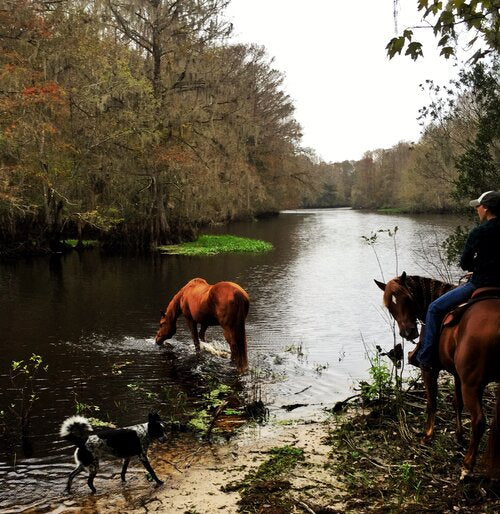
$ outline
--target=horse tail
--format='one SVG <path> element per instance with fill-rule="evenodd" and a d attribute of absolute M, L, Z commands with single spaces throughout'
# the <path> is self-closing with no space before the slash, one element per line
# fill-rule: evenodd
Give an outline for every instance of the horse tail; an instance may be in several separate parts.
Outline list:
<path fill-rule="evenodd" d="M 496 400 L 491 424 L 490 429 L 488 442 L 485 454 L 489 478 L 500 478 L 500 384 L 498 384 L 496 391 Z"/>
<path fill-rule="evenodd" d="M 247 342 L 245 326 L 245 322 L 249 309 L 249 298 L 245 291 L 236 290 L 234 295 L 235 309 L 235 326 L 234 330 L 235 340 L 235 361 L 237 368 L 241 371 L 246 371 L 248 367 Z"/>

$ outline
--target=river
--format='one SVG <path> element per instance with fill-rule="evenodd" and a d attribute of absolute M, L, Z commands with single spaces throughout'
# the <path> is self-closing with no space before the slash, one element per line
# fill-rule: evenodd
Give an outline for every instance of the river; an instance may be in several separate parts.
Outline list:
<path fill-rule="evenodd" d="M 0 509 L 29 506 L 41 492 L 62 488 L 71 460 L 65 444 L 58 440 L 58 427 L 65 417 L 74 414 L 77 404 L 84 405 L 100 419 L 110 419 L 124 425 L 142 422 L 151 406 L 137 392 L 160 391 L 196 398 L 201 382 L 213 379 L 235 384 L 255 396 L 255 383 L 273 418 L 290 416 L 282 406 L 302 404 L 292 415 L 305 417 L 350 395 L 360 380 L 368 377 L 369 362 L 366 356 L 377 344 L 387 351 L 393 346 L 392 328 L 382 307 L 382 294 L 372 279 L 390 278 L 402 272 L 436 277 L 436 245 L 461 221 L 452 216 L 424 216 L 390 215 L 341 209 L 283 211 L 278 217 L 252 222 L 240 222 L 210 229 L 210 233 L 227 233 L 271 241 L 275 250 L 264 254 L 228 254 L 210 257 L 156 255 L 128 257 L 104 255 L 97 250 L 0 264 L 0 410 L 5 411 L 15 394 L 9 376 L 10 363 L 39 353 L 49 368 L 36 379 L 37 400 L 34 404 L 32 419 L 33 455 L 26 457 L 3 446 L 0 467 Z M 238 283 L 250 293 L 251 305 L 247 322 L 250 374 L 240 378 L 226 359 L 207 354 L 198 360 L 184 321 L 179 319 L 177 335 L 165 349 L 157 347 L 153 340 L 161 311 L 179 288 L 196 276 L 211 282 L 230 280 Z M 222 330 L 211 326 L 206 334 L 209 342 L 224 348 Z M 376 244 L 370 246 L 364 239 L 377 231 L 397 228 L 396 237 L 378 231 Z"/>

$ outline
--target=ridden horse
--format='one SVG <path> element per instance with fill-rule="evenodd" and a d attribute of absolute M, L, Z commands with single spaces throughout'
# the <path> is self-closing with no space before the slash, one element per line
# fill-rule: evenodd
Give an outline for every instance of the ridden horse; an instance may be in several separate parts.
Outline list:
<path fill-rule="evenodd" d="M 221 282 L 211 285 L 201 278 L 194 278 L 178 291 L 171 300 L 161 318 L 160 325 L 155 338 L 155 343 L 160 344 L 165 340 L 171 338 L 176 332 L 176 320 L 182 314 L 185 318 L 197 351 L 200 351 L 200 340 L 205 343 L 205 334 L 208 326 L 220 325 L 223 330 L 224 336 L 230 347 L 231 353 L 231 359 L 236 365 L 239 371 L 248 371 L 247 344 L 245 329 L 245 321 L 249 308 L 249 297 L 245 290 L 237 284 L 232 282 Z M 198 333 L 197 324 L 201 325 Z"/>
<path fill-rule="evenodd" d="M 487 297 L 470 305 L 456 324 L 445 323 L 442 328 L 439 343 L 439 368 L 432 371 L 422 371 L 427 396 L 427 420 L 423 443 L 429 442 L 433 436 L 437 398 L 437 379 L 440 369 L 446 370 L 454 376 L 455 384 L 455 395 L 454 402 L 456 411 L 457 439 L 460 440 L 463 434 L 461 415 L 464 403 L 471 415 L 471 439 L 463 461 L 461 479 L 471 473 L 475 464 L 480 440 L 486 428 L 486 422 L 482 407 L 482 396 L 487 383 L 500 382 L 500 298 L 493 296 L 493 291 L 498 296 L 499 290 L 491 288 L 482 288 L 475 291 L 473 298 L 479 294 L 491 292 Z M 397 323 L 402 337 L 412 341 L 418 335 L 417 320 L 424 321 L 429 304 L 442 294 L 452 289 L 453 285 L 427 278 L 416 276 L 408 276 L 405 273 L 385 284 L 375 280 L 376 284 L 384 291 L 384 303 Z M 490 476 L 497 476 L 500 472 L 500 385 L 497 385 L 496 400 L 486 454 L 486 462 Z"/>

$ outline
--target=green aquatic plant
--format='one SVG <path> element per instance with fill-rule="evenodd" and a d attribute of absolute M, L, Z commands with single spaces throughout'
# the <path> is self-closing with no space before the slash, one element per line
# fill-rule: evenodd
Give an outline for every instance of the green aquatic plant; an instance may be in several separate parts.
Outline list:
<path fill-rule="evenodd" d="M 213 386 L 210 390 L 202 395 L 201 404 L 197 410 L 192 412 L 188 422 L 188 426 L 195 431 L 203 433 L 205 437 L 209 437 L 215 425 L 216 421 L 220 415 L 241 416 L 243 411 L 229 407 L 230 399 L 234 397 L 235 393 L 231 387 L 225 384 L 218 384 Z"/>
<path fill-rule="evenodd" d="M 80 243 L 83 247 L 90 248 L 95 246 L 99 244 L 97 240 L 81 240 Z M 79 244 L 79 240 L 75 239 L 66 239 L 62 241 L 63 243 L 64 244 L 74 248 Z"/>
<path fill-rule="evenodd" d="M 182 243 L 177 245 L 167 245 L 159 246 L 158 250 L 163 253 L 181 255 L 207 256 L 230 252 L 255 252 L 259 253 L 269 251 L 273 249 L 273 245 L 265 241 L 229 235 L 203 235 L 193 242 Z"/>

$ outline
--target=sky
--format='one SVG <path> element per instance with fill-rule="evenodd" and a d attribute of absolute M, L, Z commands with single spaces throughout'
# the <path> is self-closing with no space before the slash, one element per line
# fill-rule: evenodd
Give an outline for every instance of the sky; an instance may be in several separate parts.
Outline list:
<path fill-rule="evenodd" d="M 419 85 L 427 79 L 433 79 L 436 83 L 445 84 L 458 73 L 458 68 L 450 61 L 438 56 L 437 42 L 430 29 L 422 29 L 415 39 L 424 43 L 424 57 L 415 62 L 408 57 L 398 56 L 389 61 L 385 48 L 389 40 L 396 34 L 392 0 L 232 0 L 225 14 L 234 24 L 234 41 L 263 45 L 274 60 L 273 66 L 285 75 L 284 89 L 291 97 L 296 108 L 295 117 L 303 128 L 302 146 L 313 148 L 326 163 L 360 159 L 366 151 L 392 147 L 400 141 L 419 141 L 421 128 L 417 120 L 419 109 L 429 103 L 428 93 L 421 90 Z M 418 0 L 399 0 L 398 35 L 409 25 L 422 24 L 416 6 Z"/>

